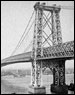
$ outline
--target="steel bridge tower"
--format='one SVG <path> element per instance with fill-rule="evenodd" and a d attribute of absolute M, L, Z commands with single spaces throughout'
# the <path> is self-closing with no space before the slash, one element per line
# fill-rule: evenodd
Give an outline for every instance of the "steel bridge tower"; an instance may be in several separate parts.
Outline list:
<path fill-rule="evenodd" d="M 42 60 L 38 60 L 38 58 L 42 57 L 43 51 L 43 47 L 42 43 L 43 35 L 42 36 L 43 30 L 43 12 L 45 11 L 49 11 L 51 13 L 52 29 L 52 41 L 53 46 L 62 44 L 62 37 L 61 32 L 60 19 L 59 14 L 61 9 L 60 6 L 52 5 L 54 6 L 45 6 L 45 4 L 44 3 L 40 4 L 39 2 L 34 5 L 35 15 L 35 19 L 34 34 L 33 42 L 32 57 L 33 58 L 31 76 L 31 86 L 29 88 L 29 92 L 35 94 L 40 94 L 38 93 L 42 94 L 46 93 L 46 88 L 43 86 L 42 81 L 42 70 L 43 62 Z M 65 83 L 65 59 L 60 59 L 62 60 L 58 59 L 57 60 L 55 59 L 53 60 L 45 60 L 44 63 L 45 61 L 45 65 L 46 67 L 47 63 L 51 66 L 52 66 L 53 78 L 53 84 L 51 86 L 51 91 L 55 92 L 56 93 L 67 93 L 68 90 Z"/>

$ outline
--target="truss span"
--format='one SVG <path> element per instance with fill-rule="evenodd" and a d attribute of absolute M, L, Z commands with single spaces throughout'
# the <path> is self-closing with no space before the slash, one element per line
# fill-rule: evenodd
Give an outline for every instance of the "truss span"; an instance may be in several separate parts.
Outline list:
<path fill-rule="evenodd" d="M 58 45 L 46 48 L 43 49 L 43 57 L 41 58 L 47 59 L 45 58 L 49 59 L 48 58 L 50 59 L 54 58 L 52 59 L 57 58 L 73 58 L 74 56 L 74 41 L 69 41 L 71 42 L 68 42 Z"/>
<path fill-rule="evenodd" d="M 74 41 L 69 41 L 71 42 L 68 42 L 58 45 L 45 48 L 43 48 L 43 56 L 41 58 L 37 57 L 37 60 L 42 60 L 49 59 L 47 60 L 55 59 L 55 58 L 59 59 L 63 58 L 67 60 L 68 59 L 73 59 L 74 57 Z M 18 63 L 25 62 L 32 62 L 33 60 L 33 58 L 31 56 L 31 52 L 26 52 L 28 53 L 24 53 L 16 55 L 6 58 L 2 60 L 1 61 L 1 66 L 5 66 L 6 65 Z"/>

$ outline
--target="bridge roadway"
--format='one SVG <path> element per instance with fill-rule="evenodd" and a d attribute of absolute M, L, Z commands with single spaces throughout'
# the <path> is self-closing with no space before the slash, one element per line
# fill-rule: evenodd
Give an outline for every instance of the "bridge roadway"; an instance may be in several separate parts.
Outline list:
<path fill-rule="evenodd" d="M 70 42 L 62 43 L 64 44 L 54 46 L 43 48 L 43 55 L 40 59 L 38 56 L 36 60 L 48 60 L 52 59 L 50 60 L 55 59 L 63 59 L 61 58 L 68 59 L 73 59 L 74 57 L 74 41 L 68 41 Z M 28 52 L 16 55 L 12 56 L 9 57 L 2 60 L 1 61 L 1 66 L 4 66 L 16 63 L 27 62 L 32 62 L 33 58 L 32 60 L 31 54 L 31 50 L 30 52 Z"/>

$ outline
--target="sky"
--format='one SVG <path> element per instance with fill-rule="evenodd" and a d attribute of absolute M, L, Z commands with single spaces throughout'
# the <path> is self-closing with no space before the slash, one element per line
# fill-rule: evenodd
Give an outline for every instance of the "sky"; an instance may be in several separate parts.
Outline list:
<path fill-rule="evenodd" d="M 33 7 L 37 1 L 1 1 L 1 59 L 5 58 L 11 55 L 11 54 L 15 48 L 23 33 L 26 27 L 30 17 L 31 17 L 31 15 L 34 9 Z M 69 10 L 61 9 L 60 14 L 61 27 L 62 35 L 63 42 L 71 41 L 74 40 L 74 10 Z M 55 4 L 63 6 L 74 6 L 74 2 L 72 1 L 44 1 L 48 6 Z M 21 64 L 23 63 L 19 64 L 15 64 L 10 66 L 7 66 L 7 68 L 27 68 L 31 67 L 30 63 Z M 25 40 L 25 41 L 21 49 L 20 48 L 21 52 L 25 47 L 26 49 L 26 47 L 31 40 L 33 36 L 33 29 L 28 36 Z M 67 61 L 66 63 L 66 67 L 73 67 L 74 65 L 74 60 L 70 60 L 72 61 Z M 42 2 L 43 2 L 43 1 L 39 1 Z"/>

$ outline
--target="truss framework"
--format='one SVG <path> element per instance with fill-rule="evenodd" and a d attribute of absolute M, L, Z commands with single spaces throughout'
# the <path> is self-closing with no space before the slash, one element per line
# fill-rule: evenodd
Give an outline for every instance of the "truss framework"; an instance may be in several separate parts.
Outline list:
<path fill-rule="evenodd" d="M 54 45 L 61 44 L 62 42 L 61 32 L 60 21 L 59 16 L 60 8 L 58 8 L 55 6 L 54 6 L 50 8 L 46 6 L 43 5 L 45 4 L 36 3 L 34 7 L 35 11 L 35 19 L 34 34 L 33 43 L 32 56 L 33 60 L 32 65 L 32 77 L 31 81 L 32 80 L 31 82 L 33 86 L 37 87 L 41 87 L 41 82 L 42 68 L 42 61 L 38 60 L 37 59 L 37 58 L 41 58 L 43 55 L 43 47 L 42 43 L 43 43 L 47 41 L 48 44 L 50 45 L 48 41 L 49 38 L 51 42 L 50 35 L 49 36 L 42 30 L 46 27 L 46 23 L 47 24 L 51 32 L 52 36 L 52 44 Z M 51 15 L 47 20 L 47 18 L 45 14 L 42 12 L 45 10 L 50 11 Z M 43 33 L 44 32 L 46 36 L 48 38 L 45 38 L 45 36 L 43 36 Z M 43 26 L 43 19 L 45 20 L 45 24 Z M 52 28 L 49 26 L 48 21 L 52 27 Z M 46 41 L 42 42 L 43 41 L 43 37 L 44 37 L 45 40 Z M 52 20 L 51 24 L 49 21 L 51 17 L 51 22 Z M 46 52 L 44 55 L 45 57 Z"/>

